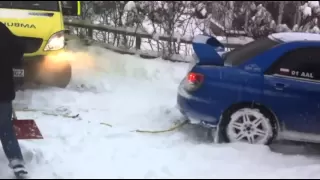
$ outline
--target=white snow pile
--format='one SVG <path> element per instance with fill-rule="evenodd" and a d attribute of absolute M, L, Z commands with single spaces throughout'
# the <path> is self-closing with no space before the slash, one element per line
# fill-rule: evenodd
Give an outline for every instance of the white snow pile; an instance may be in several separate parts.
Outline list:
<path fill-rule="evenodd" d="M 125 13 L 127 11 L 136 11 L 136 5 L 134 1 L 128 1 L 125 6 L 124 9 Z"/>
<path fill-rule="evenodd" d="M 303 14 L 304 19 L 305 17 L 313 15 L 312 14 L 312 8 L 308 5 L 311 5 L 309 3 L 305 3 L 305 4 L 299 7 L 299 9 Z"/>
<path fill-rule="evenodd" d="M 317 1 L 309 1 L 299 7 L 299 9 L 302 14 L 303 19 L 309 19 L 307 22 L 300 27 L 299 28 L 295 27 L 294 26 L 293 30 L 296 30 L 304 32 L 316 33 L 320 33 L 320 30 L 318 26 L 318 22 L 320 13 L 320 9 L 319 2 Z"/>
<path fill-rule="evenodd" d="M 269 11 L 260 3 L 257 7 L 253 2 L 251 5 L 251 11 L 255 13 L 251 18 L 249 22 L 248 30 L 250 35 L 254 37 L 262 37 L 275 32 L 292 32 L 290 31 L 299 32 L 320 33 L 320 29 L 318 26 L 318 22 L 320 15 L 320 9 L 318 1 L 307 1 L 298 9 L 302 17 L 298 24 L 296 24 L 290 29 L 287 24 L 277 24 L 275 19 L 274 19 Z M 285 1 L 282 5 L 285 6 L 287 5 Z"/>

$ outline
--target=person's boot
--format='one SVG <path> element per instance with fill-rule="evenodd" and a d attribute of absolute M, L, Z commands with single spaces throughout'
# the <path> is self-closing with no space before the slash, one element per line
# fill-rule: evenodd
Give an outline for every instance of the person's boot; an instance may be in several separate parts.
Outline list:
<path fill-rule="evenodd" d="M 17 179 L 28 179 L 28 173 L 25 167 L 23 162 L 18 160 L 12 160 L 9 165 L 9 168 L 10 166 L 13 170 L 14 174 L 15 175 Z"/>

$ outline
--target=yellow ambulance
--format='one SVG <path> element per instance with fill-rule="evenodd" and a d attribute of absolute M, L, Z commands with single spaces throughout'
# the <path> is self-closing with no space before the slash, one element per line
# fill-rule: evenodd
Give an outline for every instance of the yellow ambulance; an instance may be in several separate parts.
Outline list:
<path fill-rule="evenodd" d="M 26 48 L 24 59 L 24 80 L 27 82 L 33 82 L 39 84 L 44 84 L 52 86 L 62 87 L 63 88 L 67 86 L 71 79 L 72 74 L 70 62 L 66 59 L 49 58 L 63 52 L 65 48 L 65 39 L 64 16 L 78 16 L 81 12 L 81 6 L 80 1 L 0 1 L 0 21 L 4 23 L 13 33 L 21 38 L 25 42 Z"/>

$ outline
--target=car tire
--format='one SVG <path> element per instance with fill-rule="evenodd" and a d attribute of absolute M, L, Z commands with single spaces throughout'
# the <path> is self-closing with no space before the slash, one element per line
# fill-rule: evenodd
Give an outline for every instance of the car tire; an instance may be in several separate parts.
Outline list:
<path fill-rule="evenodd" d="M 53 71 L 46 71 L 46 69 L 41 69 L 41 71 L 38 77 L 38 82 L 41 84 L 62 88 L 66 88 L 69 83 L 71 80 L 72 74 L 72 70 L 71 65 L 69 62 L 65 62 L 65 64 L 61 65 L 61 69 L 51 72 Z"/>
<path fill-rule="evenodd" d="M 219 125 L 218 130 L 218 142 L 224 143 L 235 142 L 243 142 L 251 144 L 262 144 L 267 145 L 271 144 L 276 137 L 277 133 L 277 124 L 275 119 L 273 115 L 267 110 L 263 108 L 259 108 L 250 106 L 241 106 L 243 107 L 232 109 L 234 110 L 228 110 L 223 116 Z"/>
<path fill-rule="evenodd" d="M 66 67 L 65 67 L 58 73 L 57 73 L 56 77 L 55 82 L 52 83 L 52 85 L 60 88 L 66 88 L 70 82 L 72 77 L 72 69 L 70 64 L 67 64 Z"/>

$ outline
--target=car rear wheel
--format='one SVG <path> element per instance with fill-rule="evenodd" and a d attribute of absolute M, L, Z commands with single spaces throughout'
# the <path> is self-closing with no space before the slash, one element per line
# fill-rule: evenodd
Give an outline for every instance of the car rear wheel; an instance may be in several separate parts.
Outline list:
<path fill-rule="evenodd" d="M 270 144 L 276 135 L 276 124 L 273 118 L 272 114 L 267 111 L 261 109 L 246 107 L 242 107 L 244 108 L 239 108 L 235 110 L 225 114 L 219 126 L 219 136 L 220 142 L 244 142 L 252 144 L 262 144 L 266 145 Z"/>

